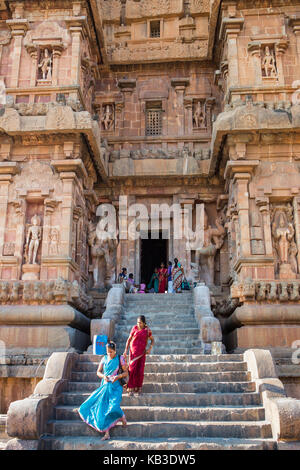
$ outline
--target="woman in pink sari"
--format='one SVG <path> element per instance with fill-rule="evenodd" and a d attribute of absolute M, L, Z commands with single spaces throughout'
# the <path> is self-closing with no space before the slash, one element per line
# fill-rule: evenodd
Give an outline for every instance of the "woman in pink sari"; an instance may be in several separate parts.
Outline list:
<path fill-rule="evenodd" d="M 164 263 L 162 261 L 160 269 L 158 270 L 159 284 L 159 293 L 165 293 L 167 287 L 167 283 L 168 271 L 165 267 Z"/>
<path fill-rule="evenodd" d="M 143 383 L 146 357 L 150 352 L 154 344 L 154 339 L 151 331 L 147 326 L 145 317 L 142 315 L 137 318 L 137 325 L 133 327 L 131 331 L 125 347 L 124 355 L 125 359 L 130 346 L 129 373 L 129 380 L 127 386 L 127 390 L 130 396 L 135 392 L 140 396 Z M 150 347 L 146 350 L 148 339 L 150 339 L 151 343 Z"/>

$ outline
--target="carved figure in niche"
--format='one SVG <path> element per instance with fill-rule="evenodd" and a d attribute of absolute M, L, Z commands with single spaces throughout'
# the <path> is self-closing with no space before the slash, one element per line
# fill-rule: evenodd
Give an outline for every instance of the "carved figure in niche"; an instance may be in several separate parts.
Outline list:
<path fill-rule="evenodd" d="M 292 222 L 293 218 L 291 206 L 287 205 L 286 207 L 275 208 L 275 212 L 273 216 L 272 229 L 272 233 L 275 252 L 278 267 L 277 270 L 282 278 L 295 277 L 298 271 L 298 266 L 296 257 L 298 250 L 294 238 L 295 230 Z"/>
<path fill-rule="evenodd" d="M 47 48 L 44 50 L 44 54 L 40 63 L 38 64 L 38 68 L 41 69 L 42 75 L 42 79 L 45 80 L 52 80 L 52 59 L 48 49 Z"/>
<path fill-rule="evenodd" d="M 49 234 L 50 243 L 49 246 L 49 255 L 58 255 L 58 250 L 59 236 L 59 232 L 56 228 L 52 228 Z"/>
<path fill-rule="evenodd" d="M 40 216 L 34 215 L 31 220 L 31 224 L 32 224 L 29 228 L 26 239 L 25 252 L 25 256 L 26 264 L 37 264 L 36 260 L 37 256 L 37 252 L 39 247 L 42 236 L 42 232 L 41 221 Z"/>
<path fill-rule="evenodd" d="M 112 283 L 115 282 L 116 262 L 116 251 L 118 243 L 118 240 L 113 238 L 113 234 L 107 232 L 107 236 L 105 238 L 99 239 L 96 232 L 96 225 L 91 222 L 89 223 L 88 238 L 88 243 L 90 247 L 90 254 L 92 263 L 93 283 L 93 287 L 103 289 L 111 287 Z"/>
<path fill-rule="evenodd" d="M 265 75 L 265 77 L 277 77 L 277 72 L 276 68 L 275 59 L 273 55 L 270 51 L 270 50 L 269 46 L 265 46 L 265 54 L 262 60 L 262 67 L 264 71 Z"/>
<path fill-rule="evenodd" d="M 225 222 L 225 218 L 223 213 L 217 216 L 215 223 L 216 228 L 212 228 L 208 223 L 208 216 L 204 210 L 204 223 L 203 246 L 202 248 L 196 248 L 196 262 L 200 267 L 202 272 L 203 280 L 209 285 L 214 285 L 215 257 L 217 251 L 222 247 L 226 233 L 224 226 Z"/>
<path fill-rule="evenodd" d="M 205 120 L 205 115 L 201 101 L 197 101 L 194 111 L 193 116 L 194 127 L 197 128 L 202 128 L 206 127 Z"/>
<path fill-rule="evenodd" d="M 101 121 L 104 129 L 106 131 L 112 130 L 114 122 L 113 107 L 110 105 L 106 105 L 103 114 Z"/>

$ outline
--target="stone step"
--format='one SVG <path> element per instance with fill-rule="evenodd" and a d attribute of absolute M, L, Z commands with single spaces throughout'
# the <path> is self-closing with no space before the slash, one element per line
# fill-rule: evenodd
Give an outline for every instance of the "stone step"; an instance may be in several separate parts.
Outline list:
<path fill-rule="evenodd" d="M 151 407 L 145 406 L 121 406 L 129 422 L 175 421 L 236 421 L 263 421 L 265 418 L 265 411 L 263 407 L 188 407 L 169 407 L 155 406 Z M 63 405 L 55 407 L 55 416 L 57 420 L 80 420 L 77 407 Z"/>
<path fill-rule="evenodd" d="M 165 335 L 173 335 L 173 337 L 175 337 L 179 335 L 187 335 L 185 336 L 194 335 L 199 335 L 200 329 L 194 326 L 195 327 L 189 328 L 182 328 L 176 329 L 168 327 L 162 332 L 161 328 L 156 326 L 155 326 L 151 328 L 152 333 L 156 336 L 161 333 Z M 130 332 L 133 326 L 134 325 L 127 325 L 129 326 L 123 328 L 117 327 L 116 330 L 116 335 L 119 335 L 120 333 L 124 335 L 129 335 Z"/>
<path fill-rule="evenodd" d="M 182 348 L 187 349 L 192 347 L 194 348 L 198 346 L 200 349 L 201 345 L 201 341 L 197 338 L 184 338 L 180 339 L 176 338 L 177 339 L 168 338 L 156 337 L 156 341 L 151 352 L 160 351 L 167 348 Z M 114 337 L 118 347 L 125 347 L 127 340 L 122 338 Z"/>
<path fill-rule="evenodd" d="M 159 383 L 157 384 L 168 383 L 194 382 L 198 381 L 206 383 L 207 382 L 245 382 L 251 380 L 251 373 L 247 371 L 228 371 L 224 372 L 181 372 L 159 373 L 144 373 L 144 384 L 153 383 Z M 97 380 L 96 370 L 93 372 L 72 372 L 71 376 L 71 380 L 77 382 L 92 382 Z"/>
<path fill-rule="evenodd" d="M 174 317 L 168 323 L 164 322 L 160 320 L 153 322 L 147 320 L 149 328 L 151 329 L 155 328 L 161 331 L 167 331 L 168 329 L 175 330 L 180 329 L 184 326 L 185 328 L 192 329 L 198 329 L 198 326 L 195 320 L 189 321 L 184 321 L 180 320 L 176 321 L 175 322 Z M 136 317 L 130 321 L 118 321 L 116 331 L 122 331 L 129 326 L 129 330 L 136 325 Z"/>
<path fill-rule="evenodd" d="M 142 438 L 132 439 L 124 438 L 112 439 L 108 441 L 100 441 L 99 436 L 59 437 L 46 437 L 42 438 L 44 445 L 44 450 L 137 450 L 207 450 L 277 450 L 277 442 L 271 439 L 249 439 L 227 438 L 195 438 L 191 439 L 185 438 L 171 438 L 167 437 L 163 438 L 150 439 Z M 147 461 L 145 456 L 145 463 Z"/>
<path fill-rule="evenodd" d="M 198 354 L 202 352 L 200 345 L 198 346 L 186 348 L 182 348 L 169 346 L 165 346 L 165 348 L 163 344 L 161 344 L 153 347 L 152 352 L 158 355 L 177 354 L 189 354 L 193 355 L 194 354 Z M 125 343 L 123 343 L 119 344 L 117 341 L 117 352 L 122 354 L 124 351 L 125 347 Z"/>
<path fill-rule="evenodd" d="M 199 406 L 253 406 L 262 404 L 260 394 L 255 392 L 251 393 L 208 393 L 168 393 L 164 394 L 156 393 L 151 393 L 143 394 L 140 396 L 130 396 L 127 394 L 123 394 L 122 401 L 122 406 Z M 63 392 L 59 403 L 63 405 L 80 406 L 90 395 L 90 393 L 78 392 Z"/>
<path fill-rule="evenodd" d="M 247 363 L 243 362 L 241 363 L 237 362 L 217 363 L 219 362 L 203 363 L 180 363 L 176 362 L 154 363 L 150 363 L 146 362 L 145 369 L 145 373 L 170 372 L 210 372 L 233 371 L 247 371 Z M 99 362 L 86 362 L 78 361 L 75 365 L 74 371 L 81 372 L 96 372 L 99 364 Z"/>
<path fill-rule="evenodd" d="M 199 335 L 199 329 L 197 332 L 196 328 L 193 333 L 171 333 L 159 330 L 155 332 L 152 328 L 151 330 L 153 335 L 157 340 L 158 341 L 164 341 L 168 342 L 173 341 L 179 342 L 180 341 L 194 339 L 198 339 Z M 115 336 L 120 342 L 122 338 L 123 339 L 127 340 L 128 337 L 130 332 L 126 332 L 122 330 L 117 330 Z"/>
<path fill-rule="evenodd" d="M 171 392 L 176 393 L 231 393 L 256 392 L 256 384 L 253 382 L 182 382 L 179 383 L 145 383 L 143 386 L 143 393 L 167 393 Z M 73 392 L 83 392 L 90 393 L 100 387 L 100 379 L 96 382 L 69 382 L 68 387 L 68 391 Z"/>
<path fill-rule="evenodd" d="M 180 421 L 172 422 L 158 421 L 156 422 L 130 422 L 125 429 L 120 423 L 110 431 L 112 439 L 120 437 L 148 438 L 151 437 L 160 438 L 165 437 L 169 438 L 171 436 L 175 438 L 180 437 L 210 437 L 243 438 L 272 438 L 271 426 L 267 421 L 246 422 L 227 422 L 223 421 L 213 422 L 200 422 Z M 49 422 L 49 432 L 56 436 L 98 436 L 99 439 L 99 433 L 82 421 L 65 420 L 61 421 L 54 420 Z"/>
<path fill-rule="evenodd" d="M 152 354 L 147 357 L 147 363 L 152 363 L 177 362 L 181 363 L 185 362 L 194 363 L 207 363 L 216 362 L 220 363 L 225 362 L 243 362 L 245 357 L 241 354 L 223 354 L 219 355 L 197 354 L 176 354 L 156 355 Z M 88 362 L 100 362 L 103 356 L 84 353 L 79 356 L 79 361 Z"/>

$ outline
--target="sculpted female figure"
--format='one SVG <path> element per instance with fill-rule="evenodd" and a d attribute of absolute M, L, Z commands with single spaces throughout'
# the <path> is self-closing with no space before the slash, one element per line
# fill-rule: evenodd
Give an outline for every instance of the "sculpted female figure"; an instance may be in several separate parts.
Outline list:
<path fill-rule="evenodd" d="M 294 236 L 295 232 L 293 225 L 290 222 L 287 226 L 282 213 L 279 220 L 279 224 L 277 228 L 274 222 L 272 229 L 274 239 L 277 241 L 279 259 L 281 264 L 288 264 L 289 247 Z"/>

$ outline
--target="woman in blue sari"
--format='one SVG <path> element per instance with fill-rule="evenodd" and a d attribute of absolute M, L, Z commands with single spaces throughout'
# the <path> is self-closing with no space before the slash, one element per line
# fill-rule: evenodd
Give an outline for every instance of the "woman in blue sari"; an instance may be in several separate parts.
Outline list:
<path fill-rule="evenodd" d="M 124 413 L 120 407 L 122 396 L 123 388 L 119 380 L 128 375 L 126 362 L 124 357 L 116 354 L 116 346 L 114 342 L 109 342 L 106 347 L 107 353 L 102 359 L 97 370 L 97 376 L 102 379 L 100 387 L 94 391 L 84 403 L 83 402 L 78 411 L 81 418 L 90 426 L 100 432 L 104 432 L 105 434 L 102 440 L 110 439 L 109 431 L 113 427 L 120 421 L 126 426 L 126 418 Z M 120 361 L 123 373 L 118 375 L 119 368 Z"/>

